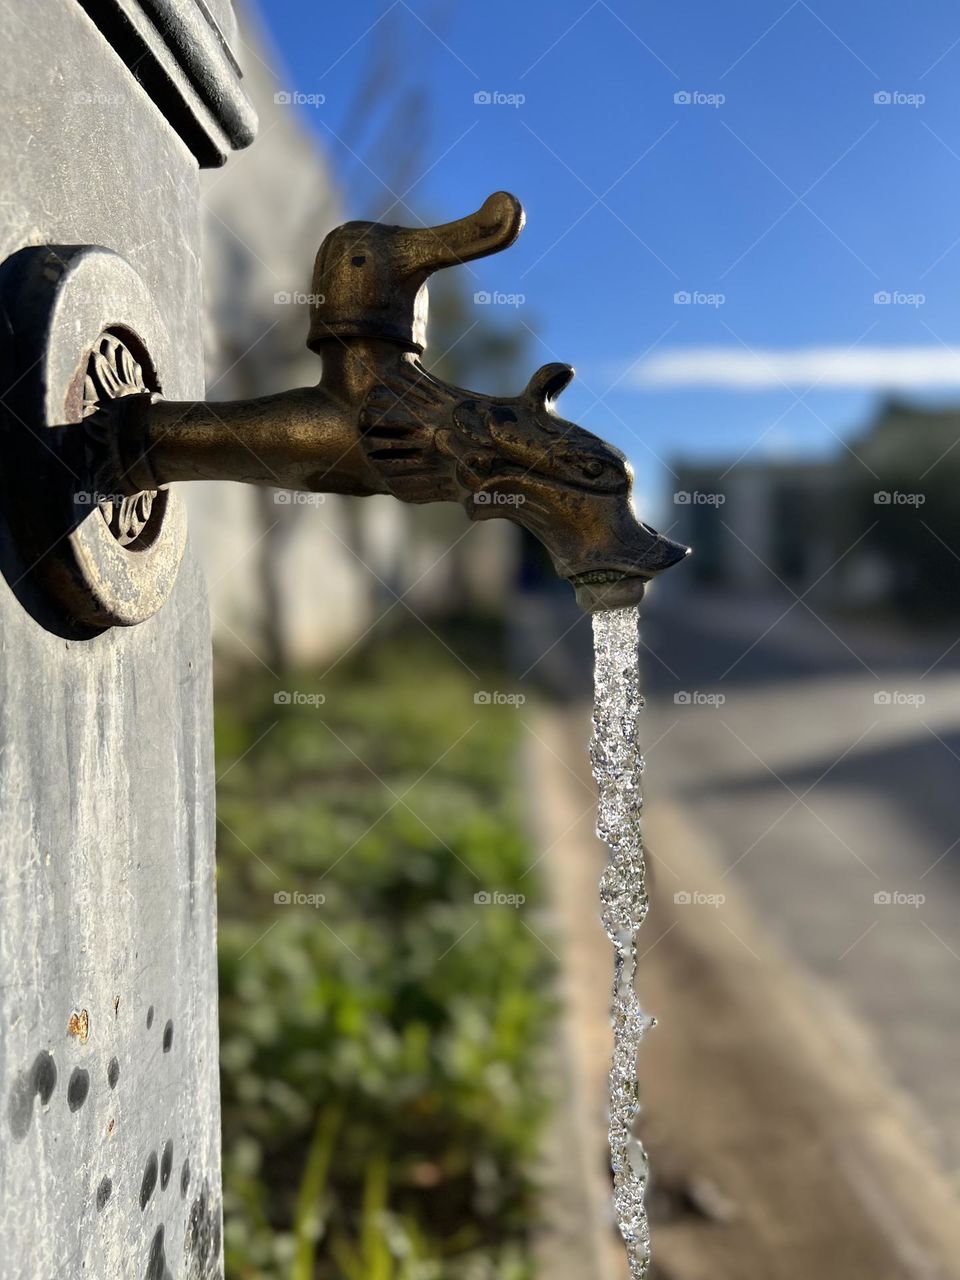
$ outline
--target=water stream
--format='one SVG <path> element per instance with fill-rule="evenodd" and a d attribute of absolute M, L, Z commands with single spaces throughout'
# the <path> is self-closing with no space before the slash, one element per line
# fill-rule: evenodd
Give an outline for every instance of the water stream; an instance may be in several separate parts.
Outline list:
<path fill-rule="evenodd" d="M 638 743 L 638 716 L 643 705 L 639 685 L 638 656 L 638 607 L 596 612 L 593 616 L 595 655 L 595 697 L 591 761 L 599 793 L 597 831 L 611 853 L 600 883 L 603 924 L 615 950 L 612 1016 L 615 1039 L 610 1079 L 609 1139 L 614 1182 L 614 1213 L 627 1250 L 632 1280 L 646 1277 L 650 1263 L 650 1240 L 645 1201 L 648 1159 L 633 1129 L 639 1110 L 637 1055 L 644 1034 L 655 1022 L 643 1011 L 635 991 L 636 935 L 648 909 L 641 830 L 641 778 L 643 762 Z"/>

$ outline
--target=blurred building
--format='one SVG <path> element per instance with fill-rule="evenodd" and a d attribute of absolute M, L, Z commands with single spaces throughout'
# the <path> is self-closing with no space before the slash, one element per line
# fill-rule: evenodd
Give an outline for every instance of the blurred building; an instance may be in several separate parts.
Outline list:
<path fill-rule="evenodd" d="M 886 606 L 941 612 L 960 609 L 958 562 L 949 550 L 960 531 L 954 495 L 960 471 L 960 408 L 933 409 L 892 399 L 883 402 L 868 427 L 833 457 L 821 460 L 681 462 L 674 465 L 677 481 L 673 498 L 677 521 L 670 535 L 695 547 L 688 580 L 749 591 L 770 589 L 779 583 L 822 604 L 859 608 Z"/>
<path fill-rule="evenodd" d="M 677 488 L 673 496 L 677 522 L 670 534 L 696 549 L 688 569 L 700 581 L 751 588 L 768 586 L 772 572 L 799 590 L 808 585 L 829 565 L 834 541 L 824 512 L 840 482 L 836 463 L 770 462 L 732 464 L 732 460 L 721 463 L 677 464 Z"/>
<path fill-rule="evenodd" d="M 199 483 L 186 486 L 193 537 L 206 571 L 219 656 L 245 662 L 255 655 L 273 666 L 314 661 L 340 651 L 398 601 L 423 615 L 453 607 L 501 603 L 515 575 L 517 531 L 502 520 L 471 527 L 456 505 L 412 509 L 387 496 L 361 499 L 291 494 L 242 485 Z M 225 400 L 263 395 L 319 380 L 319 359 L 306 349 L 307 292 L 318 247 L 329 229 L 357 210 L 343 211 L 326 158 L 303 124 L 289 85 L 283 83 L 271 50 L 248 15 L 240 48 L 246 88 L 261 118 L 258 141 L 227 168 L 203 172 L 205 325 L 208 399 Z"/>

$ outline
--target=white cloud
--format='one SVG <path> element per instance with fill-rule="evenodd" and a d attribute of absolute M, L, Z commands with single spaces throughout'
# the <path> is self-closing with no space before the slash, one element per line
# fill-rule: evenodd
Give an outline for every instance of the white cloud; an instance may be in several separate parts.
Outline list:
<path fill-rule="evenodd" d="M 785 385 L 800 392 L 815 384 L 818 388 L 889 389 L 922 389 L 960 387 L 960 349 L 941 346 L 913 347 L 823 347 L 788 350 L 750 351 L 742 347 L 691 347 L 660 351 L 630 368 L 620 385 L 633 388 L 674 387 L 724 388 L 745 391 L 777 389 Z"/>

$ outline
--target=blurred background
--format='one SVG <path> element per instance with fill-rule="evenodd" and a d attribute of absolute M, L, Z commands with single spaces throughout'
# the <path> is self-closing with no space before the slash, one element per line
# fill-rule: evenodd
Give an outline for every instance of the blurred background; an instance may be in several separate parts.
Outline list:
<path fill-rule="evenodd" d="M 657 1276 L 693 1280 L 958 1276 L 960 863 L 960 307 L 960 139 L 956 129 L 960 22 L 940 3 L 681 3 L 401 0 L 334 5 L 277 0 L 242 7 L 239 57 L 262 123 L 256 144 L 204 178 L 208 388 L 215 399 L 267 394 L 319 376 L 305 343 L 310 272 L 322 236 L 346 218 L 429 225 L 465 215 L 500 187 L 522 198 L 529 226 L 511 251 L 434 278 L 427 365 L 473 389 L 512 395 L 548 360 L 578 366 L 560 411 L 622 448 L 635 467 L 638 514 L 696 552 L 647 594 L 642 629 L 647 842 L 654 901 L 641 937 L 640 996 L 659 1021 L 640 1058 Z M 459 509 L 201 485 L 189 487 L 193 536 L 208 573 L 216 654 L 226 1243 L 228 1276 L 382 1280 L 622 1280 L 626 1273 L 611 1214 L 605 1126 L 610 956 L 594 902 L 605 853 L 593 835 L 595 797 L 588 764 L 591 628 L 534 543 L 505 521 L 469 524 Z"/>

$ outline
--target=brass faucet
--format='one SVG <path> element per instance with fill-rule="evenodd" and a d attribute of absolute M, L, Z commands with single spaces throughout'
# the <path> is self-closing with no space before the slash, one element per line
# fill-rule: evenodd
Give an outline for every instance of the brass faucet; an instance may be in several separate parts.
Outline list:
<path fill-rule="evenodd" d="M 557 572 L 575 586 L 578 603 L 588 611 L 637 603 L 649 578 L 683 559 L 688 550 L 635 519 L 631 504 L 632 473 L 621 452 L 553 412 L 555 401 L 574 375 L 571 366 L 555 363 L 540 368 L 517 397 L 489 397 L 435 379 L 419 362 L 426 346 L 427 278 L 436 270 L 490 254 L 513 244 L 525 220 L 516 197 L 497 191 L 472 215 L 441 226 L 408 228 L 363 221 L 346 223 L 329 233 L 319 249 L 313 277 L 309 347 L 323 358 L 320 384 L 253 400 L 225 403 L 175 403 L 150 394 L 116 400 L 109 439 L 111 483 L 130 495 L 182 480 L 225 479 L 315 492 L 363 496 L 388 493 L 406 502 L 458 501 L 472 520 L 506 516 L 533 532 L 547 547 Z"/>

